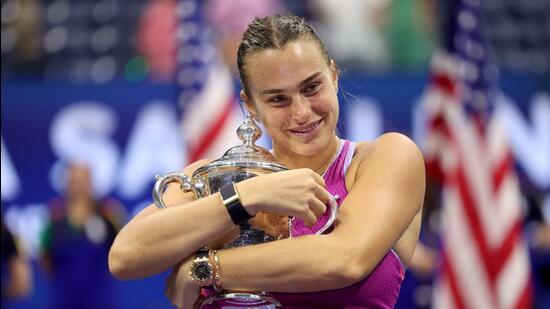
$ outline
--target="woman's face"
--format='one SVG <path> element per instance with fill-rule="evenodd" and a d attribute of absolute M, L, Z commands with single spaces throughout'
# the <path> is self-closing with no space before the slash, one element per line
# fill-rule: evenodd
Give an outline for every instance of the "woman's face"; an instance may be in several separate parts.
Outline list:
<path fill-rule="evenodd" d="M 246 61 L 250 98 L 241 93 L 243 99 L 252 115 L 260 119 L 272 138 L 275 150 L 289 152 L 305 156 L 315 155 L 327 147 L 330 143 L 334 141 L 335 129 L 338 117 L 338 102 L 336 93 L 338 77 L 335 65 L 329 66 L 321 51 L 314 41 L 307 39 L 301 39 L 289 43 L 281 49 L 269 49 L 248 55 Z"/>
<path fill-rule="evenodd" d="M 88 167 L 82 165 L 72 164 L 68 168 L 67 188 L 66 188 L 68 196 L 72 198 L 87 198 L 92 196 L 92 187 L 90 171 Z"/>

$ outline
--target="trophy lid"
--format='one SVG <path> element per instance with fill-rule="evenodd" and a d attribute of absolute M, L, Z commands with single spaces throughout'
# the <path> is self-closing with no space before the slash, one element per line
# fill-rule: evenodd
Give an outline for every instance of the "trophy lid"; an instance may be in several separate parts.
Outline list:
<path fill-rule="evenodd" d="M 264 170 L 267 172 L 275 172 L 287 170 L 288 168 L 275 162 L 273 155 L 266 149 L 255 144 L 261 135 L 261 130 L 256 124 L 251 115 L 248 115 L 243 123 L 239 127 L 236 132 L 240 140 L 242 140 L 243 144 L 235 146 L 226 151 L 222 157 L 198 169 L 193 176 L 207 172 L 222 169 L 226 167 L 233 167 L 257 169 Z"/>

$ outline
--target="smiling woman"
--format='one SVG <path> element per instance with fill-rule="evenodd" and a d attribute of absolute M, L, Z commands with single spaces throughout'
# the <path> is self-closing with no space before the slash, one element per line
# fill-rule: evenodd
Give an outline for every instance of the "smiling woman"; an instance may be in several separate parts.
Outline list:
<path fill-rule="evenodd" d="M 318 44 L 311 40 L 301 39 L 294 42 L 290 42 L 280 48 L 253 53 L 248 56 L 245 68 L 248 79 L 248 85 L 241 93 L 241 97 L 251 114 L 262 122 L 274 141 L 274 154 L 280 162 L 290 167 L 307 167 L 317 171 L 322 170 L 336 151 L 338 140 L 334 132 L 338 117 L 338 104 L 336 92 L 338 79 L 338 74 L 336 66 L 333 61 L 326 62 Z M 296 153 L 305 159 L 300 162 L 296 162 Z M 315 156 L 315 160 L 311 160 L 311 156 Z"/>
<path fill-rule="evenodd" d="M 273 154 L 278 162 L 292 169 L 253 178 L 234 184 L 242 210 L 249 216 L 264 212 L 297 217 L 297 224 L 293 225 L 293 234 L 302 236 L 258 245 L 213 251 L 207 254 L 197 251 L 211 241 L 225 234 L 238 224 L 224 206 L 220 193 L 196 200 L 191 193 L 183 193 L 176 187 L 169 187 L 164 196 L 168 209 L 159 212 L 154 204 L 142 211 L 120 232 L 110 251 L 109 264 L 113 274 L 122 279 L 143 278 L 174 267 L 167 281 L 167 294 L 174 304 L 188 309 L 200 302 L 199 292 L 212 288 L 236 291 L 272 291 L 285 308 L 329 307 L 334 308 L 390 308 L 395 304 L 406 267 L 412 256 L 418 237 L 425 184 L 423 158 L 415 144 L 405 136 L 395 133 L 384 134 L 374 141 L 354 142 L 340 139 L 335 132 L 338 115 L 338 69 L 313 29 L 301 18 L 289 15 L 277 15 L 253 20 L 243 36 L 237 59 L 242 85 L 241 97 L 250 113 L 265 126 L 273 140 Z M 330 194 L 338 195 L 339 213 L 333 230 L 329 234 L 315 235 L 317 220 L 324 216 Z M 189 268 L 200 264 L 217 265 L 205 273 L 205 280 L 190 277 Z M 208 160 L 200 160 L 184 169 L 184 173 L 190 175 Z"/>

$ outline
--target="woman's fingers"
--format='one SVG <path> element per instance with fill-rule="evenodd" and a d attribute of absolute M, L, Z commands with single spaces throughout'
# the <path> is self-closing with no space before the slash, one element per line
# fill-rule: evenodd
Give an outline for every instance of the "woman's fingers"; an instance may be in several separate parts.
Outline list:
<path fill-rule="evenodd" d="M 288 216 L 293 216 L 301 218 L 307 224 L 311 225 L 315 223 L 319 217 L 323 215 L 330 200 L 330 193 L 325 189 L 326 185 L 322 177 L 310 169 L 305 168 L 281 172 L 253 178 L 240 182 L 238 188 L 242 203 L 254 213 L 261 211 L 271 213 Z"/>
<path fill-rule="evenodd" d="M 316 197 L 310 204 L 309 207 L 317 219 L 318 218 L 320 217 L 325 213 L 326 209 L 326 203 L 322 200 Z"/>
<path fill-rule="evenodd" d="M 322 216 L 325 212 L 327 207 L 323 201 L 317 197 L 317 194 L 315 194 L 308 199 L 304 204 L 302 209 L 300 217 L 304 220 L 304 223 L 308 226 L 312 226 L 317 222 L 318 218 Z M 318 193 L 318 194 L 324 196 L 324 199 L 329 199 L 325 196 L 329 193 L 320 191 L 322 192 Z M 320 188 L 323 190 L 325 189 Z"/>
<path fill-rule="evenodd" d="M 303 220 L 305 225 L 311 227 L 309 226 L 313 226 L 317 221 L 317 218 L 313 212 L 309 209 L 305 209 L 299 217 Z"/>
<path fill-rule="evenodd" d="M 322 177 L 310 169 L 302 169 L 293 171 L 300 177 L 293 179 L 298 182 L 295 186 L 300 189 L 296 192 L 296 198 L 289 198 L 290 201 L 301 203 L 301 205 L 297 205 L 300 213 L 296 216 L 303 218 L 302 219 L 307 226 L 313 226 L 317 221 L 317 219 L 323 215 L 330 200 L 330 193 L 325 188 L 325 183 Z"/>
<path fill-rule="evenodd" d="M 331 195 L 324 186 L 318 185 L 317 185 L 314 190 L 314 193 L 317 198 L 325 205 L 329 203 L 332 196 Z"/>
<path fill-rule="evenodd" d="M 324 188 L 326 188 L 326 184 L 323 177 L 312 170 L 311 169 L 307 169 L 307 170 L 311 176 L 315 181 L 318 184 Z"/>

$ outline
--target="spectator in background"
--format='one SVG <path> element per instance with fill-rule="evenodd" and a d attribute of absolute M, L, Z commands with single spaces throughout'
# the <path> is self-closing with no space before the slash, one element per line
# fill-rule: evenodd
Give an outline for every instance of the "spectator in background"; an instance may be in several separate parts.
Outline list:
<path fill-rule="evenodd" d="M 176 0 L 150 0 L 144 9 L 139 22 L 138 31 L 138 51 L 146 57 L 149 63 L 151 72 L 151 78 L 156 81 L 169 82 L 173 80 L 177 69 L 178 13 L 183 14 L 186 7 L 182 6 L 179 10 Z M 241 0 L 227 1 L 211 0 L 206 3 L 204 13 L 208 22 L 215 32 L 218 46 L 222 61 L 236 74 L 236 54 L 242 33 L 248 24 L 254 17 L 272 14 L 282 9 L 284 5 L 278 0 L 265 0 L 257 1 Z"/>
<path fill-rule="evenodd" d="M 343 1 L 321 0 L 312 0 L 309 5 L 316 20 L 312 21 L 321 36 L 327 43 L 328 50 L 334 57 L 336 62 L 341 65 L 364 69 L 380 70 L 387 68 L 389 61 L 388 49 L 384 39 L 383 26 L 387 18 L 390 1 L 386 0 L 353 0 Z"/>
<path fill-rule="evenodd" d="M 43 233 L 42 242 L 43 253 L 41 261 L 46 271 L 50 276 L 52 281 L 52 300 L 51 307 L 55 309 L 115 308 L 112 286 L 113 280 L 108 271 L 107 260 L 108 251 L 117 232 L 123 223 L 125 215 L 124 208 L 116 201 L 110 198 L 99 201 L 94 198 L 89 167 L 79 163 L 73 163 L 68 166 L 66 188 L 64 196 L 55 199 L 49 203 L 51 215 L 51 221 Z"/>
<path fill-rule="evenodd" d="M 6 308 L 9 300 L 23 298 L 30 294 L 32 289 L 32 283 L 31 268 L 28 259 L 16 245 L 15 239 L 11 233 L 6 227 L 2 219 L 1 226 L 1 267 L 2 281 L 1 288 L 2 308 Z"/>
<path fill-rule="evenodd" d="M 205 16 L 209 23 L 213 28 L 216 35 L 219 50 L 224 63 L 230 68 L 233 73 L 237 74 L 237 50 L 242 38 L 242 34 L 246 29 L 249 23 L 257 16 L 265 16 L 273 14 L 282 10 L 285 5 L 278 0 L 263 0 L 259 1 L 239 0 L 230 1 L 220 0 L 209 0 L 205 8 Z"/>
<path fill-rule="evenodd" d="M 144 7 L 138 23 L 137 36 L 137 48 L 140 54 L 147 58 L 149 64 L 151 75 L 151 79 L 158 82 L 169 82 L 173 80 L 177 67 L 176 55 L 177 45 L 176 35 L 177 25 L 177 9 L 176 0 L 150 0 Z"/>
<path fill-rule="evenodd" d="M 432 0 L 403 0 L 392 2 L 386 22 L 384 31 L 391 64 L 393 68 L 406 71 L 427 70 L 435 44 L 436 34 L 435 36 L 436 21 L 435 9 L 436 3 Z"/>
<path fill-rule="evenodd" d="M 6 70 L 6 66 L 14 72 L 26 74 L 31 73 L 37 73 L 41 71 L 43 67 L 42 34 L 43 9 L 40 1 L 34 0 L 11 0 L 2 2 L 2 71 Z"/>

